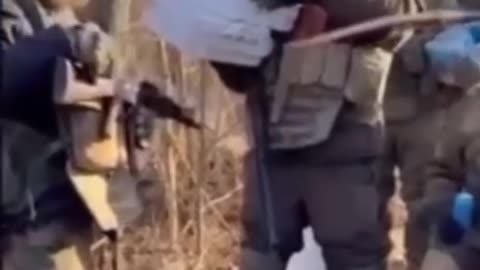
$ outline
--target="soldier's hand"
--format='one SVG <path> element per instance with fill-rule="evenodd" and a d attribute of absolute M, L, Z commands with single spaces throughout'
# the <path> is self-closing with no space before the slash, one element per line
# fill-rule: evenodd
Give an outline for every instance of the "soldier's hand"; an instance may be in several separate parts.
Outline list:
<path fill-rule="evenodd" d="M 86 24 L 77 25 L 69 29 L 68 33 L 70 38 L 73 54 L 74 62 L 80 65 L 82 70 L 92 76 L 105 73 L 110 67 L 112 63 L 112 41 L 110 37 L 101 30 L 99 26 L 93 23 L 84 23 Z"/>

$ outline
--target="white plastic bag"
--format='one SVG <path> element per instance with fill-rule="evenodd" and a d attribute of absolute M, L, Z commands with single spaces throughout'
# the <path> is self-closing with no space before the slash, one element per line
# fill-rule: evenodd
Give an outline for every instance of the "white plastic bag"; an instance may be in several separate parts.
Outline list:
<path fill-rule="evenodd" d="M 147 11 L 144 18 L 148 28 L 184 53 L 197 57 L 220 62 L 249 66 L 257 66 L 265 56 L 269 55 L 273 47 L 273 41 L 271 37 L 271 29 L 287 31 L 292 28 L 297 16 L 300 6 L 278 9 L 271 12 L 261 11 L 251 0 L 153 0 L 152 5 Z"/>

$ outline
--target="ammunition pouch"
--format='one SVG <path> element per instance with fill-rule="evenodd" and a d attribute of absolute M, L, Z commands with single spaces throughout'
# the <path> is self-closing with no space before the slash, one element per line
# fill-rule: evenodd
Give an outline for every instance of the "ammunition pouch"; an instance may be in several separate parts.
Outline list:
<path fill-rule="evenodd" d="M 355 111 L 360 122 L 373 124 L 381 120 L 381 108 L 383 101 L 385 87 L 392 60 L 392 54 L 378 47 L 353 47 L 347 44 L 333 43 L 315 47 L 299 48 L 286 48 L 281 62 L 279 78 L 275 83 L 269 86 L 269 92 L 271 96 L 270 140 L 272 149 L 286 149 L 306 147 L 323 142 L 328 138 L 344 101 L 349 101 L 355 105 Z"/>

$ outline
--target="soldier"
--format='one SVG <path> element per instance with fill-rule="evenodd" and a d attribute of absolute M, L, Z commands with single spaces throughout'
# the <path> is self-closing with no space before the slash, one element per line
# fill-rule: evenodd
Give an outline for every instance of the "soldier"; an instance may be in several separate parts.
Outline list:
<path fill-rule="evenodd" d="M 424 220 L 435 233 L 421 269 L 426 270 L 476 270 L 480 264 L 480 229 L 478 219 L 478 201 L 480 197 L 479 166 L 478 162 L 480 153 L 478 148 L 480 135 L 480 127 L 477 120 L 480 112 L 478 106 L 480 99 L 478 85 L 468 91 L 468 95 L 454 104 L 448 113 L 448 127 L 442 130 L 442 137 L 435 153 L 435 159 L 430 164 L 427 171 L 427 184 L 425 194 L 418 207 L 419 219 Z M 475 201 L 474 205 L 472 223 L 467 229 L 463 229 L 452 219 L 454 206 L 454 199 L 461 189 L 473 195 Z"/>
<path fill-rule="evenodd" d="M 478 156 L 478 143 L 480 127 L 477 120 L 478 116 L 480 99 L 478 83 L 478 65 L 468 65 L 476 70 L 462 69 L 462 73 L 473 73 L 473 87 L 462 86 L 462 91 L 467 91 L 465 95 L 451 106 L 446 115 L 446 126 L 439 132 L 441 136 L 432 161 L 428 165 L 426 172 L 426 185 L 424 195 L 416 207 L 418 219 L 425 222 L 427 228 L 433 229 L 434 240 L 430 242 L 429 248 L 422 266 L 421 270 L 476 270 L 480 264 L 480 250 L 478 214 L 478 202 L 480 195 L 478 171 L 479 171 Z M 473 217 L 471 227 L 466 229 L 461 229 L 456 222 L 452 222 L 454 199 L 461 189 L 473 195 L 474 201 Z M 480 9 L 479 1 L 460 0 L 459 2 L 464 9 Z"/>
<path fill-rule="evenodd" d="M 48 269 L 91 269 L 89 246 L 93 240 L 91 233 L 91 216 L 77 194 L 73 189 L 63 168 L 65 157 L 54 149 L 47 165 L 37 166 L 28 169 L 44 153 L 48 152 L 48 147 L 54 140 L 55 131 L 52 99 L 47 90 L 48 80 L 52 75 L 54 56 L 60 55 L 76 60 L 81 58 L 82 49 L 74 51 L 70 48 L 79 48 L 80 42 L 73 39 L 75 31 L 72 27 L 74 18 L 70 10 L 63 7 L 81 7 L 85 1 L 4 1 L 2 8 L 5 14 L 2 18 L 1 33 L 4 74 L 1 93 L 2 139 L 2 233 L 6 239 L 3 252 L 2 268 L 9 270 Z M 17 86 L 9 85 L 10 82 L 24 84 L 18 87 L 32 92 L 22 96 L 10 97 Z M 15 120 L 21 115 L 24 125 L 5 120 L 5 117 L 16 116 Z M 57 20 L 67 27 L 61 28 L 53 23 Z M 15 72 L 7 72 L 15 67 Z M 19 104 L 22 108 L 13 109 Z M 21 174 L 31 174 L 26 177 Z"/>
<path fill-rule="evenodd" d="M 148 134 L 141 134 L 148 123 L 142 124 L 132 121 L 124 140 L 120 140 L 117 114 L 104 108 L 114 108 L 117 98 L 113 99 L 113 90 L 122 89 L 124 99 L 128 101 L 129 114 L 138 115 L 135 104 L 141 104 L 164 116 L 167 109 L 168 118 L 184 118 L 183 110 L 166 99 L 160 97 L 156 88 L 149 83 L 134 84 L 115 82 L 122 87 L 114 87 L 112 80 L 98 78 L 98 74 L 107 74 L 112 62 L 109 39 L 98 27 L 90 23 L 82 24 L 77 21 L 72 10 L 87 3 L 82 0 L 3 0 L 0 34 L 2 53 L 2 85 L 0 94 L 2 195 L 0 225 L 2 240 L 2 269 L 11 270 L 50 269 L 73 270 L 93 269 L 90 254 L 92 225 L 96 225 L 115 242 L 118 230 L 138 214 L 141 209 L 136 198 L 133 174 L 134 161 L 128 163 L 123 157 L 143 148 L 143 139 L 148 138 Z M 127 207 L 130 211 L 125 214 L 112 199 L 129 200 Z"/>
<path fill-rule="evenodd" d="M 315 238 L 322 246 L 327 268 L 338 270 L 385 270 L 378 195 L 376 187 L 378 179 L 377 167 L 382 153 L 382 121 L 380 105 L 384 86 L 392 58 L 391 49 L 398 43 L 394 31 L 386 30 L 363 35 L 318 47 L 284 51 L 282 56 L 276 54 L 269 60 L 282 62 L 279 72 L 266 68 L 254 70 L 215 63 L 214 66 L 227 86 L 246 93 L 250 108 L 254 106 L 255 95 L 265 90 L 271 103 L 262 103 L 270 111 L 266 118 L 270 120 L 264 127 L 268 132 L 266 146 L 259 142 L 246 157 L 246 184 L 243 221 L 245 231 L 240 270 L 284 269 L 291 255 L 302 248 L 302 229 L 309 225 L 313 227 Z M 325 29 L 329 30 L 385 15 L 403 13 L 411 8 L 405 1 L 337 1 L 330 1 L 310 1 L 312 5 L 304 8 L 300 13 L 299 24 L 310 28 L 294 30 L 293 36 L 305 37 Z M 278 238 L 273 247 L 269 245 L 268 226 L 262 212 L 262 199 L 258 196 L 263 188 L 258 173 L 264 164 L 269 175 L 266 180 L 270 190 L 274 225 Z M 254 152 L 266 147 L 266 164 L 255 163 Z M 280 1 L 256 1 L 264 7 L 272 8 L 280 6 Z M 250 118 L 254 123 L 262 116 L 261 111 L 251 112 Z M 290 59 L 295 63 L 285 64 L 285 59 Z M 253 130 L 260 128 L 254 125 Z"/>
<path fill-rule="evenodd" d="M 386 151 L 382 171 L 381 192 L 384 202 L 381 208 L 385 209 L 388 201 L 394 192 L 395 186 L 394 167 L 398 167 L 400 173 L 401 187 L 401 197 L 405 203 L 408 212 L 415 207 L 415 202 L 423 196 L 425 184 L 425 169 L 427 164 L 433 156 L 436 134 L 440 133 L 445 123 L 445 114 L 449 107 L 463 95 L 462 91 L 449 87 L 439 87 L 433 78 L 421 67 L 425 57 L 420 47 L 434 35 L 436 30 L 429 29 L 416 34 L 398 53 L 393 65 L 385 99 L 386 131 Z M 411 215 L 406 224 L 405 246 L 408 269 L 419 269 L 428 245 L 428 233 Z M 421 1 L 421 8 L 426 9 L 476 8 L 465 1 Z"/>
<path fill-rule="evenodd" d="M 387 211 L 387 205 L 396 188 L 394 169 L 398 167 L 400 175 L 401 186 L 400 197 L 405 203 L 407 212 L 410 212 L 416 200 L 420 200 L 424 190 L 424 175 L 425 166 L 432 157 L 436 136 L 440 131 L 444 123 L 444 114 L 446 109 L 461 96 L 461 91 L 449 88 L 439 88 L 425 68 L 425 59 L 422 47 L 435 33 L 435 29 L 425 29 L 418 32 L 398 51 L 393 63 L 388 83 L 384 105 L 386 125 L 386 141 L 385 154 L 381 168 L 380 192 L 382 199 L 382 211 Z M 418 225 L 416 220 L 410 217 L 407 221 L 405 229 L 406 269 L 411 270 L 418 270 L 427 249 L 428 233 Z M 421 0 L 419 10 L 446 9 L 459 8 L 456 0 L 449 1 Z M 386 215 L 387 228 L 385 238 L 389 237 L 388 232 L 390 228 L 390 216 Z M 402 262 L 392 261 L 392 264 L 398 264 Z M 397 247 L 401 243 L 394 243 Z"/>

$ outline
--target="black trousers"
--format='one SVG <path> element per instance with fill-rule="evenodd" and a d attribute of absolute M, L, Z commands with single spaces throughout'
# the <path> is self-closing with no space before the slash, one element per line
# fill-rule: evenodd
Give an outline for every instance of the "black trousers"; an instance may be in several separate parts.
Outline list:
<path fill-rule="evenodd" d="M 381 228 L 380 201 L 377 188 L 379 148 L 381 144 L 381 128 L 366 125 L 348 123 L 335 127 L 330 139 L 323 143 L 307 149 L 273 152 L 268 169 L 270 174 L 269 182 L 273 199 L 273 210 L 280 242 L 278 250 L 281 258 L 284 262 L 303 247 L 302 231 L 307 226 L 312 226 L 316 241 L 323 247 L 323 254 L 327 267 L 335 270 L 362 269 L 383 264 L 385 256 L 384 240 Z M 262 211 L 253 155 L 249 153 L 246 158 L 246 184 L 243 214 L 243 226 L 245 230 L 244 247 L 261 252 L 268 252 L 268 241 L 264 215 Z"/>

